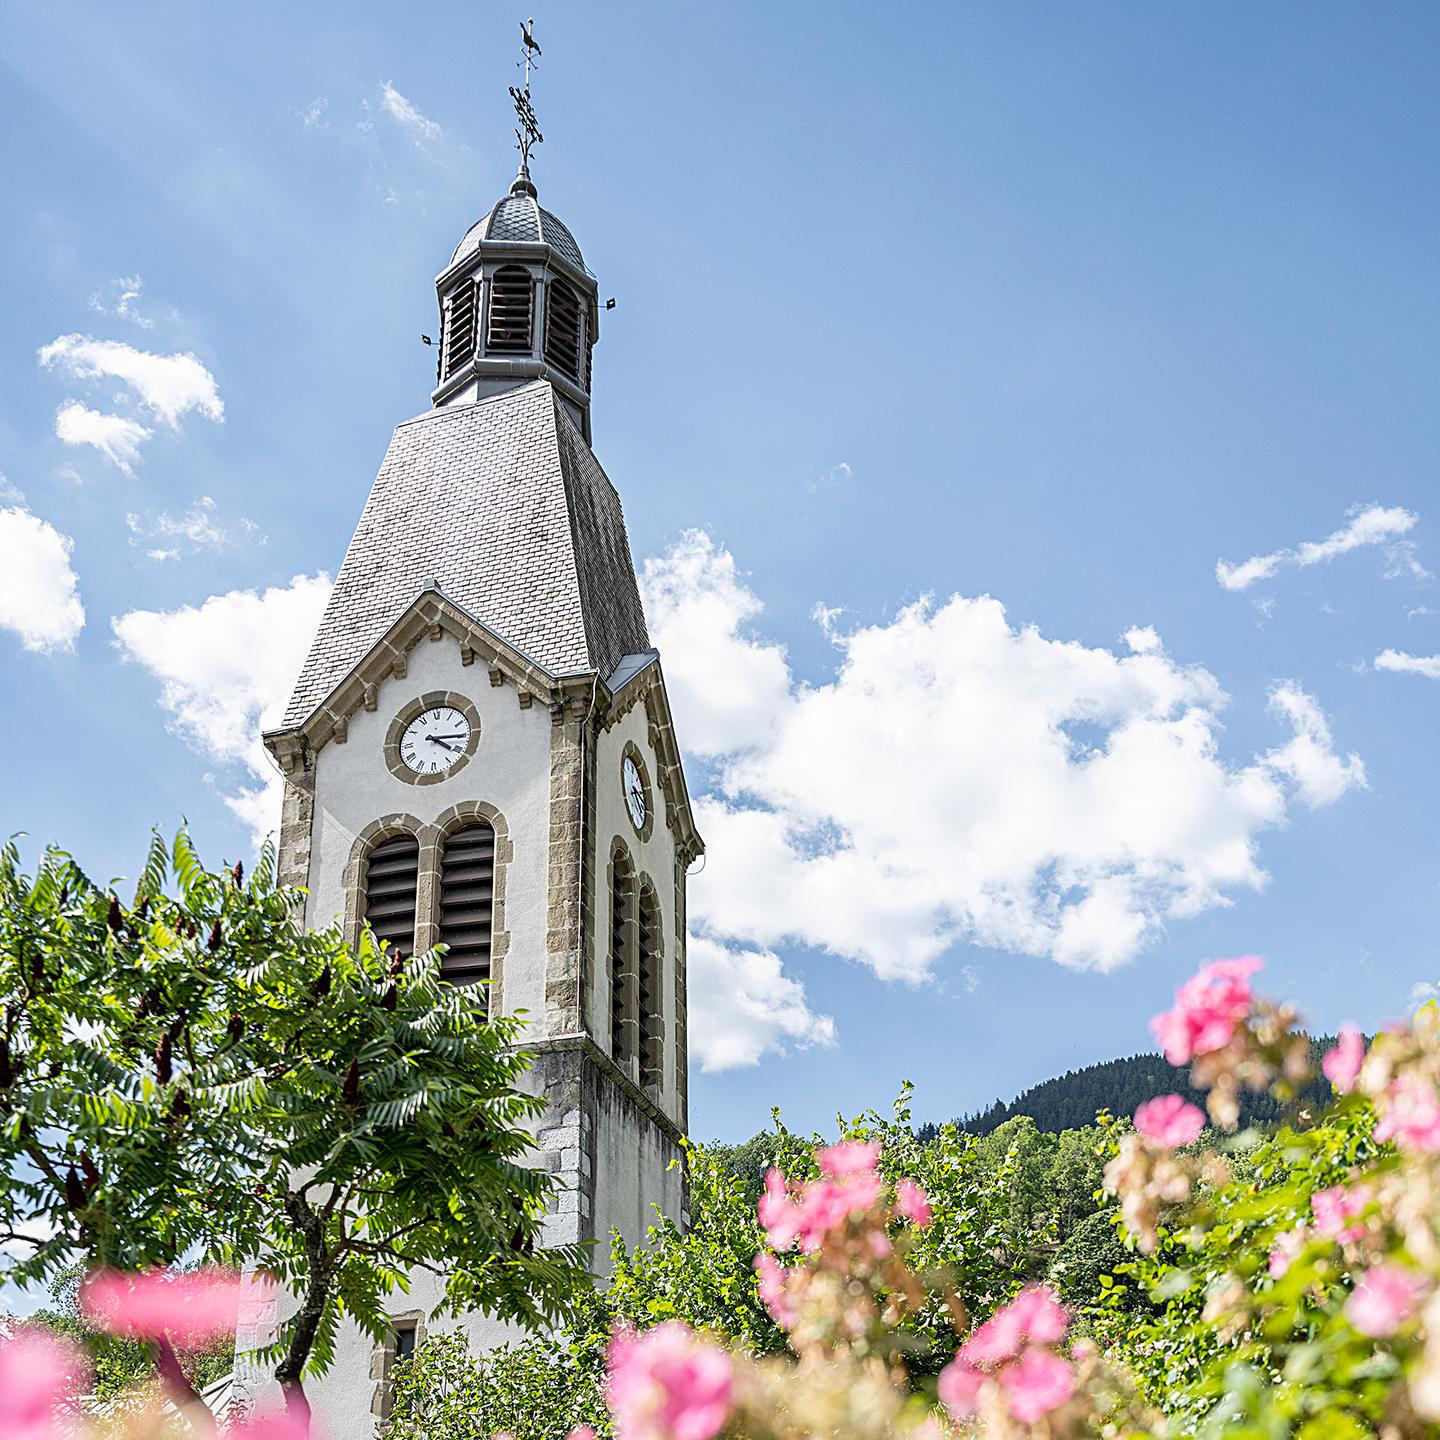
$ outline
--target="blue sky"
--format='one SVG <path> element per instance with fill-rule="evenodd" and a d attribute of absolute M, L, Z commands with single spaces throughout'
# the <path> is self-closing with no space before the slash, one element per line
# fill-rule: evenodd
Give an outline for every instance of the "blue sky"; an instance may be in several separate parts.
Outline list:
<path fill-rule="evenodd" d="M 943 1118 L 1146 1042 L 1145 1021 L 1200 959 L 1255 950 L 1319 1026 L 1380 1023 L 1439 977 L 1440 809 L 1435 803 L 1440 637 L 1436 236 L 1440 213 L 1439 16 L 1430 5 L 1048 6 L 1008 2 L 924 7 L 551 5 L 538 19 L 539 194 L 574 230 L 613 310 L 596 353 L 595 448 L 623 496 L 712 849 L 694 888 L 701 1006 L 691 1120 L 699 1135 L 747 1135 L 777 1102 L 802 1126 L 890 1099 L 902 1077 L 918 1082 L 917 1112 Z M 515 16 L 494 6 L 129 7 L 0 4 L 0 126 L 10 138 L 0 216 L 0 630 L 3 829 L 66 844 L 96 876 L 133 873 L 150 827 L 189 823 L 215 862 L 250 851 L 255 727 L 347 541 L 393 425 L 429 404 L 434 273 L 509 180 Z M 1261 579 L 1216 570 L 1261 556 Z"/>

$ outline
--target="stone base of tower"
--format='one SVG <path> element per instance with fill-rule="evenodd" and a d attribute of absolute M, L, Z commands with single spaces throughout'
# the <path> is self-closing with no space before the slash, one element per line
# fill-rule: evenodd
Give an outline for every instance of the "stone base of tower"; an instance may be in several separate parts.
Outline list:
<path fill-rule="evenodd" d="M 660 1214 L 682 1226 L 689 1222 L 680 1136 L 673 1124 L 588 1037 L 559 1037 L 526 1046 L 535 1057 L 524 1088 L 544 1097 L 547 1105 L 535 1128 L 537 1162 L 556 1176 L 560 1189 L 543 1231 L 547 1246 L 591 1242 L 590 1268 L 602 1285 L 611 1271 L 611 1235 L 618 1231 L 628 1248 L 641 1243 Z M 371 1440 L 389 1411 L 390 1376 L 396 1362 L 394 1340 L 378 1345 L 348 1321 L 337 1338 L 335 1361 L 325 1375 L 305 1380 L 318 1436 L 328 1440 Z M 414 1327 L 418 1343 L 435 1334 L 464 1330 L 474 1355 L 524 1337 L 524 1330 L 482 1313 L 435 1316 L 445 1286 L 439 1278 L 419 1271 L 411 1276 L 410 1291 L 393 1294 L 387 1308 L 399 1327 Z M 236 1396 L 257 1413 L 278 1409 L 282 1403 L 279 1389 L 265 1368 L 247 1361 L 243 1352 L 272 1342 L 278 1323 L 294 1310 L 294 1300 L 250 1275 L 237 1336 Z"/>

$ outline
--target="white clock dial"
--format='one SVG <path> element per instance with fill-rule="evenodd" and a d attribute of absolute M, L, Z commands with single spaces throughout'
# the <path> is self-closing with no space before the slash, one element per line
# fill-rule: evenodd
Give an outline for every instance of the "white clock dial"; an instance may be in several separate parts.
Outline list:
<path fill-rule="evenodd" d="M 637 765 L 633 758 L 627 755 L 622 762 L 622 783 L 626 805 L 633 823 L 638 830 L 643 829 L 648 811 L 648 806 L 644 782 Z"/>
<path fill-rule="evenodd" d="M 413 772 L 420 775 L 440 774 L 452 768 L 467 752 L 471 736 L 470 724 L 464 713 L 452 706 L 442 705 L 426 709 L 409 722 L 402 734 L 399 748 L 402 761 Z"/>

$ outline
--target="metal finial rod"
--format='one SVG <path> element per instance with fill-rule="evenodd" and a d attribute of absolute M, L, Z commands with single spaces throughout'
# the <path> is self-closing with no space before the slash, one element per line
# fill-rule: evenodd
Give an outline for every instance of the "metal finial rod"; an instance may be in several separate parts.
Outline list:
<path fill-rule="evenodd" d="M 521 155 L 519 175 L 528 180 L 528 161 L 531 148 L 543 141 L 530 97 L 531 70 L 537 68 L 536 59 L 543 53 L 533 34 L 533 17 L 520 23 L 522 39 L 521 62 L 524 74 L 523 89 L 511 86 L 509 92 L 514 103 L 517 116 L 517 146 Z"/>

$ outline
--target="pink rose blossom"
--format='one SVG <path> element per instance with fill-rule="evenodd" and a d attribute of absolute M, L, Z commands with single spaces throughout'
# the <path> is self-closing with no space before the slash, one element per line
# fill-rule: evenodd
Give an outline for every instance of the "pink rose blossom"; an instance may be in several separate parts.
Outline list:
<path fill-rule="evenodd" d="M 139 1339 L 169 1338 L 176 1345 L 191 1346 L 234 1333 L 239 1305 L 239 1279 L 214 1272 L 183 1273 L 160 1270 L 129 1272 L 106 1269 L 95 1272 L 82 1285 L 80 1297 L 82 1310 L 92 1322 L 114 1334 Z"/>
<path fill-rule="evenodd" d="M 1074 1391 L 1074 1372 L 1064 1359 L 1050 1351 L 1031 1347 L 1017 1361 L 1000 1372 L 999 1380 L 1013 1417 L 1024 1424 L 1033 1424 L 1042 1416 L 1066 1402 Z"/>
<path fill-rule="evenodd" d="M 80 1352 L 39 1329 L 23 1325 L 0 1344 L 0 1435 L 7 1440 L 58 1440 L 66 1432 L 58 1422 L 63 1408 L 79 1391 L 83 1369 Z"/>
<path fill-rule="evenodd" d="M 618 1440 L 709 1440 L 722 1429 L 730 1412 L 733 1381 L 731 1359 L 725 1351 L 703 1340 L 680 1321 L 669 1321 L 642 1334 L 620 1331 L 612 1339 L 607 1360 L 611 1404 Z"/>
<path fill-rule="evenodd" d="M 1322 1070 L 1339 1094 L 1348 1094 L 1353 1090 L 1366 1054 L 1364 1040 L 1353 1026 L 1346 1025 L 1341 1028 L 1338 1043 L 1322 1059 Z"/>
<path fill-rule="evenodd" d="M 987 1378 L 985 1374 L 957 1356 L 938 1376 L 938 1392 L 940 1400 L 955 1421 L 963 1421 L 973 1417 L 976 1412 L 979 1391 Z"/>
<path fill-rule="evenodd" d="M 1137 1130 L 1147 1139 L 1159 1145 L 1172 1148 L 1192 1143 L 1204 1128 L 1205 1120 L 1202 1112 L 1179 1095 L 1170 1094 L 1157 1097 L 1140 1105 L 1136 1110 L 1134 1118 Z"/>
<path fill-rule="evenodd" d="M 1287 1272 L 1294 1259 L 1304 1247 L 1308 1238 L 1304 1227 L 1299 1227 L 1278 1236 L 1268 1258 L 1268 1272 L 1272 1278 L 1279 1279 Z"/>
<path fill-rule="evenodd" d="M 878 1162 L 881 1148 L 879 1142 L 865 1142 L 851 1140 L 840 1142 L 816 1153 L 816 1160 L 822 1173 L 836 1179 L 873 1172 Z"/>
<path fill-rule="evenodd" d="M 789 1332 L 798 1321 L 798 1313 L 789 1296 L 786 1281 L 786 1271 L 769 1252 L 762 1251 L 755 1256 L 754 1265 L 758 1278 L 758 1293 L 765 1306 L 778 1325 Z"/>
<path fill-rule="evenodd" d="M 598 1440 L 596 1431 L 588 1424 L 582 1423 L 575 1426 L 568 1432 L 566 1440 Z"/>
<path fill-rule="evenodd" d="M 924 1228 L 930 1225 L 933 1219 L 933 1213 L 925 1191 L 919 1184 L 909 1178 L 898 1181 L 896 1189 L 896 1211 L 903 1218 L 907 1220 L 917 1228 Z"/>
<path fill-rule="evenodd" d="M 811 1181 L 796 1196 L 792 1196 L 780 1171 L 774 1167 L 766 1173 L 765 1189 L 757 1208 L 758 1217 L 771 1245 L 782 1254 L 798 1242 L 806 1253 L 819 1248 L 827 1233 L 844 1224 L 847 1219 L 879 1203 L 884 1184 L 876 1171 L 858 1162 L 864 1159 L 852 1150 L 832 1163 L 846 1172 L 843 1176 Z M 838 1146 L 821 1153 L 822 1161 L 843 1147 Z M 878 1147 L 862 1146 L 861 1150 L 878 1152 Z M 859 1142 L 846 1142 L 853 1147 Z"/>
<path fill-rule="evenodd" d="M 958 1352 L 968 1364 L 988 1369 L 1015 1358 L 1028 1340 L 1042 1344 L 1054 1343 L 1064 1336 L 1068 1322 L 1066 1312 L 1048 1286 L 1032 1286 L 1022 1291 L 1011 1304 L 1003 1308 L 975 1330 Z"/>
<path fill-rule="evenodd" d="M 1416 1272 L 1391 1263 L 1381 1263 L 1372 1267 L 1362 1275 L 1346 1303 L 1344 1313 L 1356 1331 L 1371 1338 L 1383 1338 L 1392 1335 L 1418 1312 L 1429 1288 L 1427 1280 Z"/>
<path fill-rule="evenodd" d="M 1375 1139 L 1383 1141 L 1393 1138 L 1400 1149 L 1423 1153 L 1440 1153 L 1440 1107 L 1433 1086 L 1413 1076 L 1394 1081 L 1387 1093 L 1375 1131 Z"/>
<path fill-rule="evenodd" d="M 1219 1050 L 1230 1041 L 1237 1025 L 1249 1011 L 1253 997 L 1248 978 L 1264 964 L 1259 957 L 1247 956 L 1213 962 L 1181 986 L 1173 1009 L 1154 1017 L 1151 1023 L 1152 1032 L 1164 1048 L 1168 1060 L 1176 1065 L 1189 1063 L 1194 1057 Z"/>
<path fill-rule="evenodd" d="M 1068 1316 L 1052 1288 L 1042 1285 L 1035 1285 L 1022 1290 L 1010 1307 L 1016 1317 L 1026 1339 L 1039 1344 L 1055 1343 L 1063 1338 L 1068 1327 Z"/>
<path fill-rule="evenodd" d="M 1359 1185 L 1352 1189 L 1343 1185 L 1337 1185 L 1312 1196 L 1312 1206 L 1315 1217 L 1315 1228 L 1323 1235 L 1347 1243 L 1361 1238 L 1364 1232 L 1364 1225 L 1351 1223 L 1360 1218 L 1373 1196 L 1369 1186 Z"/>
<path fill-rule="evenodd" d="M 801 1211 L 788 1192 L 784 1176 L 778 1168 L 772 1167 L 765 1174 L 764 1191 L 757 1205 L 758 1218 L 770 1243 L 777 1251 L 784 1252 L 793 1246 L 801 1227 Z"/>

